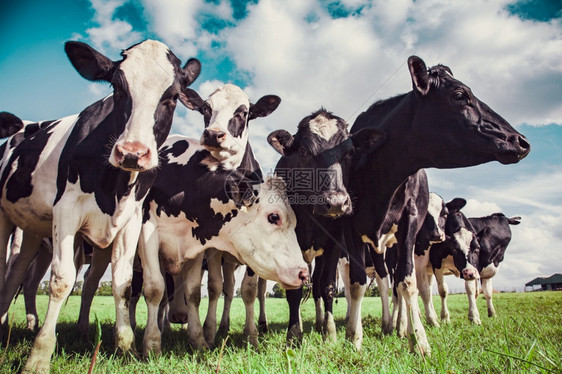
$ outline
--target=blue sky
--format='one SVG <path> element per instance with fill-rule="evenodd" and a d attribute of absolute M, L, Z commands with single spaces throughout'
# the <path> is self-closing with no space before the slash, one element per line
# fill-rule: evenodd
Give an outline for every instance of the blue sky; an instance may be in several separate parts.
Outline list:
<path fill-rule="evenodd" d="M 412 84 L 405 64 L 409 55 L 415 54 L 423 58 L 429 66 L 441 63 L 449 66 L 457 78 L 468 84 L 476 95 L 504 117 L 531 141 L 531 154 L 517 165 L 488 164 L 457 170 L 428 170 L 431 189 L 447 200 L 460 196 L 470 201 L 465 210 L 469 216 L 479 216 L 501 211 L 510 216 L 523 216 L 521 225 L 513 227 L 513 240 L 494 285 L 501 289 L 522 289 L 524 283 L 536 277 L 562 271 L 562 72 L 562 1 L 475 0 L 468 2 L 444 2 L 437 0 L 404 0 L 382 1 L 356 0 L 254 0 L 250 1 L 200 0 L 61 0 L 54 2 L 25 0 L 0 4 L 0 108 L 29 120 L 53 119 L 75 113 L 110 92 L 109 85 L 87 82 L 75 72 L 64 54 L 63 45 L 66 40 L 82 40 L 116 61 L 120 50 L 149 37 L 167 43 L 182 61 L 194 56 L 202 60 L 202 73 L 193 86 L 204 97 L 219 85 L 227 82 L 241 85 L 254 101 L 266 94 L 278 94 L 283 100 L 278 110 L 266 118 L 256 120 L 251 126 L 251 141 L 264 170 L 271 171 L 279 157 L 265 141 L 268 132 L 281 128 L 294 131 L 299 120 L 323 105 L 352 124 L 357 115 L 374 101 L 409 91 Z M 203 127 L 201 116 L 178 107 L 172 132 L 198 137 Z M 462 283 L 450 282 L 453 288 L 463 288 Z"/>

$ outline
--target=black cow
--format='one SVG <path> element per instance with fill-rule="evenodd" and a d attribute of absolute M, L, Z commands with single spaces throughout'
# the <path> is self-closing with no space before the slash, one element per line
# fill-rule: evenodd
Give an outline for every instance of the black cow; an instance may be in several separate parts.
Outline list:
<path fill-rule="evenodd" d="M 414 276 L 413 251 L 415 239 L 427 211 L 428 195 L 416 193 L 418 186 L 424 179 L 418 175 L 421 169 L 430 167 L 451 168 L 470 166 L 496 160 L 506 164 L 518 162 L 530 152 L 530 146 L 527 140 L 509 125 L 506 121 L 473 95 L 469 87 L 454 78 L 449 67 L 440 65 L 427 69 L 425 63 L 419 57 L 411 56 L 407 61 L 413 85 L 413 91 L 375 104 L 358 116 L 352 128 L 351 133 L 367 128 L 381 129 L 388 137 L 377 151 L 369 155 L 363 155 L 356 160 L 349 187 L 356 199 L 352 228 L 346 235 L 351 258 L 350 267 L 352 298 L 362 300 L 366 284 L 364 259 L 365 255 L 364 243 L 368 243 L 381 252 L 380 241 L 384 234 L 394 233 L 397 243 L 397 262 L 393 276 L 394 292 L 405 300 L 408 318 L 408 336 L 415 334 L 418 347 L 422 353 L 428 353 L 430 349 L 419 315 L 416 281 Z M 354 326 L 346 332 L 357 348 L 361 347 L 362 335 L 360 315 L 352 311 L 349 317 Z"/>
<path fill-rule="evenodd" d="M 332 307 L 335 288 L 336 267 L 342 244 L 342 227 L 347 215 L 352 214 L 352 203 L 346 187 L 348 181 L 352 158 L 355 153 L 363 153 L 375 149 L 385 138 L 376 130 L 362 131 L 350 136 L 345 121 L 322 108 L 300 121 L 297 132 L 294 136 L 284 130 L 278 130 L 268 135 L 268 141 L 282 156 L 277 165 L 275 172 L 287 182 L 289 199 L 297 217 L 297 238 L 305 259 L 309 264 L 317 255 L 316 268 L 321 270 L 315 283 L 323 289 L 316 288 L 316 293 L 321 293 L 325 306 L 324 333 L 335 341 L 336 335 Z M 302 334 L 299 308 L 303 289 L 287 291 L 287 298 L 290 309 L 290 316 L 287 337 L 289 341 L 301 341 Z"/>
<path fill-rule="evenodd" d="M 115 338 L 117 348 L 126 351 L 134 348 L 134 336 L 129 324 L 127 307 L 132 273 L 132 262 L 141 226 L 141 205 L 153 181 L 158 163 L 158 149 L 169 133 L 177 100 L 185 97 L 184 90 L 200 73 L 200 62 L 191 58 L 182 69 L 179 59 L 161 42 L 147 40 L 122 51 L 122 60 L 115 62 L 81 42 L 66 42 L 65 50 L 72 64 L 83 77 L 89 80 L 111 82 L 113 94 L 91 105 L 78 114 L 54 121 L 27 123 L 1 146 L 0 194 L 0 280 L 5 277 L 6 247 L 13 227 L 17 224 L 23 231 L 23 240 L 16 273 L 7 279 L 2 289 L 0 312 L 4 323 L 9 304 L 43 238 L 53 237 L 53 258 L 50 285 L 50 300 L 44 325 L 37 336 L 25 367 L 25 371 L 46 371 L 56 343 L 55 328 L 61 306 L 72 289 L 76 273 L 73 261 L 74 247 L 83 238 L 101 248 L 111 248 L 116 318 Z M 6 130 L 6 122 L 1 122 L 0 127 Z"/>

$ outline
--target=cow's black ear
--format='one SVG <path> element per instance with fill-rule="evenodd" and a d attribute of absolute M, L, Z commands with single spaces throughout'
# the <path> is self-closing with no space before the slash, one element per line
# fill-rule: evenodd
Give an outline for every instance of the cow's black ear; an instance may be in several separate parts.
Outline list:
<path fill-rule="evenodd" d="M 386 139 L 387 135 L 384 131 L 378 129 L 364 128 L 357 132 L 350 135 L 355 149 L 360 152 L 367 153 L 371 152 L 379 148 L 383 144 Z"/>
<path fill-rule="evenodd" d="M 429 77 L 428 71 L 426 65 L 422 59 L 416 56 L 410 56 L 408 59 L 408 65 L 412 80 L 413 88 L 422 95 L 426 95 L 429 91 L 430 86 Z"/>
<path fill-rule="evenodd" d="M 179 97 L 179 100 L 189 109 L 198 111 L 203 114 L 209 110 L 210 110 L 209 104 L 201 98 L 199 94 L 195 91 L 186 87 L 181 90 Z"/>
<path fill-rule="evenodd" d="M 508 218 L 508 223 L 512 225 L 516 225 L 520 224 L 521 217 L 517 216 L 518 217 L 514 217 Z"/>
<path fill-rule="evenodd" d="M 195 79 L 200 75 L 201 69 L 201 64 L 199 60 L 194 58 L 190 58 L 186 63 L 182 69 L 183 75 L 184 73 L 185 83 L 184 81 L 185 87 L 186 87 L 192 84 Z"/>
<path fill-rule="evenodd" d="M 465 206 L 467 202 L 465 199 L 461 198 L 454 198 L 454 199 L 447 203 L 446 202 L 446 206 L 450 214 L 457 212 Z"/>
<path fill-rule="evenodd" d="M 281 98 L 275 95 L 266 95 L 261 98 L 254 104 L 250 104 L 249 120 L 254 119 L 260 117 L 266 117 L 276 109 L 279 105 L 281 101 Z"/>
<path fill-rule="evenodd" d="M 284 156 L 287 156 L 293 153 L 297 148 L 297 143 L 292 135 L 288 131 L 284 130 L 277 130 L 271 133 L 270 133 L 267 139 L 268 143 L 279 153 Z"/>
<path fill-rule="evenodd" d="M 0 112 L 0 138 L 5 138 L 15 134 L 21 129 L 22 129 L 24 125 L 22 120 L 18 117 L 8 112 Z"/>
<path fill-rule="evenodd" d="M 70 61 L 79 74 L 86 79 L 93 81 L 99 81 L 101 80 L 110 82 L 114 71 L 115 63 L 111 60 L 88 45 L 84 43 L 75 41 L 69 41 L 65 43 L 65 51 Z"/>

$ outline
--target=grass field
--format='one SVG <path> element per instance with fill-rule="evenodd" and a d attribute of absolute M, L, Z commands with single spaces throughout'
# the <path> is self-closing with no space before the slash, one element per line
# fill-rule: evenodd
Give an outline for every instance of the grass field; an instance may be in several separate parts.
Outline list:
<path fill-rule="evenodd" d="M 380 298 L 366 298 L 363 304 L 364 341 L 362 350 L 358 352 L 345 339 L 344 321 L 346 306 L 345 299 L 340 299 L 335 306 L 335 315 L 338 328 L 338 343 L 324 342 L 321 335 L 314 331 L 314 306 L 311 300 L 303 305 L 304 340 L 300 348 L 287 348 L 285 341 L 288 307 L 285 299 L 268 299 L 267 304 L 270 332 L 261 337 L 259 350 L 249 347 L 242 338 L 243 304 L 241 299 L 234 298 L 231 331 L 223 350 L 219 341 L 216 349 L 207 351 L 192 351 L 185 341 L 183 332 L 177 327 L 163 335 L 163 355 L 146 359 L 113 355 L 112 325 L 114 318 L 113 298 L 96 296 L 92 310 L 91 341 L 82 341 L 77 335 L 74 323 L 77 319 L 80 300 L 78 296 L 72 296 L 61 312 L 58 328 L 58 343 L 51 367 L 51 373 L 87 373 L 93 356 L 95 330 L 93 312 L 101 323 L 102 344 L 94 369 L 94 373 L 173 373 L 177 372 L 202 373 L 409 373 L 562 373 L 562 292 L 537 292 L 533 293 L 505 293 L 493 295 L 498 318 L 487 318 L 485 300 L 481 297 L 477 300 L 482 319 L 482 326 L 472 326 L 467 319 L 467 300 L 465 295 L 450 295 L 451 324 L 437 328 L 425 328 L 433 351 L 430 358 L 409 353 L 408 342 L 393 336 L 382 336 L 380 325 Z M 9 347 L 0 349 L 0 373 L 15 373 L 21 369 L 29 353 L 34 334 L 25 330 L 25 312 L 21 296 L 9 311 L 13 321 Z M 146 305 L 141 301 L 137 310 L 137 319 L 141 327 L 137 329 L 137 348 L 141 348 L 143 326 L 146 316 Z M 39 316 L 44 316 L 48 297 L 38 296 Z M 205 314 L 207 301 L 204 297 L 201 304 L 201 314 Z M 435 309 L 440 310 L 438 296 Z"/>

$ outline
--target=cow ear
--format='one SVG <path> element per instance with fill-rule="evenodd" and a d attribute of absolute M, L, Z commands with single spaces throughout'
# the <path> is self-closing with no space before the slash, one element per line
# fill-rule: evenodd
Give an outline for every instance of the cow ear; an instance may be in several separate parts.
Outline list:
<path fill-rule="evenodd" d="M 24 125 L 22 120 L 18 117 L 10 113 L 6 112 L 0 112 L 0 138 L 5 138 L 15 134 L 21 129 L 22 129 Z"/>
<path fill-rule="evenodd" d="M 198 111 L 203 114 L 210 110 L 209 104 L 201 98 L 199 94 L 195 91 L 186 87 L 181 90 L 179 97 L 179 100 L 189 109 Z"/>
<path fill-rule="evenodd" d="M 428 71 L 426 65 L 422 59 L 416 56 L 410 56 L 408 59 L 408 65 L 413 85 L 413 88 L 423 96 L 425 96 L 429 91 L 430 84 Z"/>
<path fill-rule="evenodd" d="M 461 198 L 454 198 L 454 199 L 447 203 L 446 202 L 446 206 L 450 214 L 457 212 L 465 206 L 467 202 L 465 199 Z"/>
<path fill-rule="evenodd" d="M 70 41 L 65 43 L 65 51 L 70 61 L 79 74 L 86 79 L 93 81 L 99 81 L 101 80 L 110 82 L 112 77 L 115 65 L 115 62 L 95 50 L 87 44 L 75 41 Z"/>
<path fill-rule="evenodd" d="M 364 128 L 357 132 L 350 135 L 355 149 L 360 152 L 364 153 L 368 153 L 378 149 L 381 145 L 385 141 L 387 136 L 386 133 L 381 130 L 377 129 Z"/>
<path fill-rule="evenodd" d="M 254 119 L 260 117 L 266 117 L 276 109 L 279 105 L 281 101 L 281 98 L 275 95 L 266 95 L 259 99 L 257 103 L 253 104 L 250 104 L 249 120 Z"/>
<path fill-rule="evenodd" d="M 517 216 L 517 217 L 508 218 L 508 223 L 512 225 L 516 225 L 520 224 L 521 217 Z"/>
<path fill-rule="evenodd" d="M 481 240 L 487 236 L 491 235 L 491 228 L 488 226 L 486 226 L 476 234 L 478 240 Z"/>
<path fill-rule="evenodd" d="M 288 131 L 284 130 L 277 130 L 271 133 L 270 133 L 267 139 L 268 143 L 279 153 L 284 156 L 287 156 L 293 153 L 297 148 L 297 143 L 292 135 Z"/>
<path fill-rule="evenodd" d="M 199 75 L 201 71 L 201 64 L 199 60 L 194 58 L 190 58 L 186 63 L 182 69 L 183 75 L 184 73 L 185 83 L 185 87 L 186 87 L 192 84 Z"/>
<path fill-rule="evenodd" d="M 255 187 L 255 182 L 245 177 L 241 176 L 237 176 L 236 178 L 229 178 L 229 182 L 225 183 L 226 192 L 228 197 L 233 200 L 238 207 L 243 206 L 251 206 L 255 201 L 257 197 L 258 191 Z"/>

